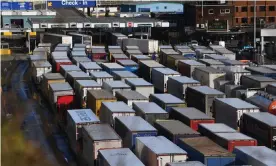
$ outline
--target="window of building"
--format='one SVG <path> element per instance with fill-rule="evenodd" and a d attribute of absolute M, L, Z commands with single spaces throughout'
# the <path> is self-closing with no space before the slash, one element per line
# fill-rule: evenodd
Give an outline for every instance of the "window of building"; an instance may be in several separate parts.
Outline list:
<path fill-rule="evenodd" d="M 247 6 L 241 8 L 241 12 L 247 12 L 248 10 L 247 11 Z"/>
<path fill-rule="evenodd" d="M 242 18 L 242 23 L 248 23 L 248 18 Z"/>
<path fill-rule="evenodd" d="M 266 11 L 266 6 L 261 6 L 260 5 L 259 10 L 262 12 Z"/>
<path fill-rule="evenodd" d="M 273 22 L 275 22 L 275 17 L 269 17 L 268 20 L 270 23 Z"/>
<path fill-rule="evenodd" d="M 236 23 L 239 23 L 239 18 L 236 18 Z"/>
<path fill-rule="evenodd" d="M 269 6 L 269 11 L 275 11 L 275 6 Z"/>
<path fill-rule="evenodd" d="M 225 9 L 225 13 L 230 13 L 230 9 Z"/>
<path fill-rule="evenodd" d="M 167 9 L 167 6 L 164 6 L 164 9 Z"/>
<path fill-rule="evenodd" d="M 208 12 L 210 14 L 214 14 L 214 10 L 213 9 L 209 9 Z"/>
<path fill-rule="evenodd" d="M 239 12 L 239 7 L 235 7 L 235 11 L 238 12 Z"/>
<path fill-rule="evenodd" d="M 254 12 L 254 6 L 251 6 L 250 8 L 250 12 Z"/>
<path fill-rule="evenodd" d="M 220 13 L 223 14 L 225 13 L 225 9 L 220 9 Z"/>

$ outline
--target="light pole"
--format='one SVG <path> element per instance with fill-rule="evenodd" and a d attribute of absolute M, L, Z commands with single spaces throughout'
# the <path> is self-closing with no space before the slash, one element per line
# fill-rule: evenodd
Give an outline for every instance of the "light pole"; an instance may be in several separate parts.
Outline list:
<path fill-rule="evenodd" d="M 254 0 L 254 48 L 256 48 L 256 0 Z"/>

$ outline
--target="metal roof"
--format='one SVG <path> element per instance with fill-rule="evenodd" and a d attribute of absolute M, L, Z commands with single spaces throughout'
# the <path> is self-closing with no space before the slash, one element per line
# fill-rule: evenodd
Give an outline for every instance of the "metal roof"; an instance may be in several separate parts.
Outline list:
<path fill-rule="evenodd" d="M 228 58 L 224 56 L 217 54 L 209 54 L 211 55 L 206 55 L 205 59 L 206 58 L 207 59 L 211 58 L 210 59 L 218 60 L 222 61 L 220 60 L 228 60 Z"/>
<path fill-rule="evenodd" d="M 106 53 L 105 49 L 103 48 L 92 48 L 91 52 L 94 53 Z"/>
<path fill-rule="evenodd" d="M 68 51 L 70 49 L 67 47 L 59 47 L 57 46 L 54 50 L 55 52 L 60 51 Z"/>
<path fill-rule="evenodd" d="M 196 134 L 200 135 L 199 133 L 183 123 L 177 120 L 156 120 L 156 122 L 155 123 L 163 128 L 168 132 L 174 135 L 189 134 Z"/>
<path fill-rule="evenodd" d="M 132 86 L 136 86 L 134 87 L 139 86 L 153 86 L 153 85 L 142 78 L 128 78 L 124 80 L 126 81 L 125 82 L 130 85 Z"/>
<path fill-rule="evenodd" d="M 104 71 L 94 71 L 90 72 L 90 75 L 94 78 L 113 78 L 113 76 L 108 73 Z"/>
<path fill-rule="evenodd" d="M 165 68 L 167 67 L 163 68 L 155 68 L 151 71 L 153 72 L 154 70 L 161 73 L 165 75 L 182 75 L 180 73 L 176 71 L 169 68 Z"/>
<path fill-rule="evenodd" d="M 64 59 L 65 58 L 58 59 L 54 59 L 53 57 L 54 62 L 57 63 L 62 62 L 66 62 L 70 63 L 72 61 L 70 60 L 68 59 L 70 58 L 66 59 L 68 58 Z"/>
<path fill-rule="evenodd" d="M 147 137 L 138 137 L 137 140 L 141 142 L 145 146 L 156 154 L 162 155 L 167 154 L 169 154 L 174 155 L 172 154 L 178 155 L 182 154 L 183 155 L 187 155 L 187 152 L 182 149 L 169 140 L 163 136 L 159 136 L 155 137 L 154 136 L 151 136 Z"/>
<path fill-rule="evenodd" d="M 143 54 L 140 50 L 134 49 L 129 49 L 125 51 L 129 54 Z"/>
<path fill-rule="evenodd" d="M 108 52 L 109 50 L 109 54 L 110 52 L 113 56 L 113 54 L 124 54 L 122 50 L 117 48 L 113 49 L 115 48 L 109 48 Z"/>
<path fill-rule="evenodd" d="M 111 92 L 101 89 L 97 90 L 88 90 L 88 94 L 89 92 L 94 98 L 99 99 L 107 99 L 116 100 L 116 99 Z"/>
<path fill-rule="evenodd" d="M 163 65 L 153 60 L 142 60 L 139 62 L 151 68 L 158 67 L 165 67 Z"/>
<path fill-rule="evenodd" d="M 87 57 L 72 57 L 72 60 L 78 62 L 92 62 L 90 61 L 92 60 Z"/>
<path fill-rule="evenodd" d="M 206 66 L 206 65 L 195 60 L 180 60 L 178 61 L 192 66 Z"/>
<path fill-rule="evenodd" d="M 246 77 L 256 81 L 267 82 L 276 82 L 276 80 L 269 77 L 267 77 L 259 75 L 245 75 L 242 77 Z"/>
<path fill-rule="evenodd" d="M 198 161 L 186 161 L 184 162 L 179 162 L 167 163 L 167 165 L 165 166 L 207 166 Z"/>
<path fill-rule="evenodd" d="M 116 90 L 116 95 L 122 96 L 124 98 L 128 100 L 148 100 L 148 98 L 139 93 L 139 92 L 131 90 L 118 90 L 117 92 Z"/>
<path fill-rule="evenodd" d="M 276 127 L 276 116 L 270 113 L 266 112 L 261 112 L 257 113 L 243 113 L 246 114 L 251 117 L 269 126 Z"/>
<path fill-rule="evenodd" d="M 211 65 L 225 65 L 221 62 L 213 59 L 200 59 L 199 61 L 206 64 Z"/>
<path fill-rule="evenodd" d="M 76 43 L 75 45 L 74 43 L 74 48 L 85 48 L 86 46 L 86 44 Z"/>
<path fill-rule="evenodd" d="M 231 133 L 214 133 L 215 135 L 219 137 L 229 141 L 234 140 L 254 140 L 254 138 L 252 138 L 244 134 L 237 132 L 233 132 Z"/>
<path fill-rule="evenodd" d="M 223 59 L 219 60 L 226 65 L 242 65 L 240 66 L 248 65 L 237 60 Z"/>
<path fill-rule="evenodd" d="M 160 49 L 160 52 L 168 55 L 172 54 L 177 55 L 181 55 L 173 49 Z"/>
<path fill-rule="evenodd" d="M 124 54 L 112 54 L 112 57 L 116 59 L 122 58 L 121 59 L 123 58 L 128 59 L 128 57 Z"/>
<path fill-rule="evenodd" d="M 199 120 L 203 119 L 207 119 L 209 120 L 211 119 L 215 119 L 211 117 L 210 117 L 201 111 L 200 111 L 197 109 L 193 107 L 188 107 L 184 108 L 178 107 L 173 107 L 172 110 L 177 112 L 182 115 L 189 118 L 189 119 L 196 120 L 201 119 Z"/>
<path fill-rule="evenodd" d="M 77 83 L 82 87 L 97 87 L 101 88 L 101 85 L 96 82 L 97 81 L 91 80 L 76 80 Z"/>
<path fill-rule="evenodd" d="M 82 56 L 86 57 L 87 55 L 85 51 L 71 51 L 71 55 L 74 57 L 75 56 Z"/>
<path fill-rule="evenodd" d="M 215 89 L 211 88 L 207 86 L 195 86 L 191 87 L 187 87 L 190 88 L 199 92 L 203 94 L 209 94 L 220 95 L 224 94 L 224 93 Z"/>
<path fill-rule="evenodd" d="M 60 65 L 63 70 L 67 72 L 70 71 L 81 71 L 81 70 L 78 66 L 74 65 Z"/>
<path fill-rule="evenodd" d="M 33 63 L 34 67 L 37 68 L 50 68 L 53 66 L 47 61 L 36 61 L 34 62 Z"/>
<path fill-rule="evenodd" d="M 121 46 L 108 46 L 108 49 L 121 49 Z"/>
<path fill-rule="evenodd" d="M 170 94 L 152 94 L 150 95 L 160 100 L 164 103 L 168 104 L 172 104 L 179 103 L 184 104 L 184 101 Z"/>
<path fill-rule="evenodd" d="M 51 47 L 53 45 L 50 43 L 40 43 L 39 42 L 38 47 Z"/>
<path fill-rule="evenodd" d="M 121 140 L 121 139 L 118 135 L 110 126 L 111 125 L 105 124 L 93 124 L 91 125 L 85 126 L 83 127 L 84 129 L 89 135 L 93 141 L 110 140 Z"/>
<path fill-rule="evenodd" d="M 87 48 L 77 47 L 73 47 L 72 51 L 85 51 L 86 49 Z"/>
<path fill-rule="evenodd" d="M 48 61 L 47 60 L 47 56 L 43 55 L 30 55 L 29 57 L 31 61 L 42 60 Z"/>
<path fill-rule="evenodd" d="M 180 83 L 186 84 L 187 83 L 191 83 L 195 84 L 196 83 L 200 84 L 200 82 L 189 77 L 183 76 L 176 76 L 172 77 L 169 77 L 169 79 L 174 80 Z"/>
<path fill-rule="evenodd" d="M 176 50 L 181 49 L 191 49 L 189 46 L 185 45 L 177 45 L 175 46 L 174 46 Z"/>
<path fill-rule="evenodd" d="M 118 148 L 116 149 L 111 149 L 99 150 L 99 152 L 105 159 L 110 166 L 145 166 L 136 156 L 129 148 Z"/>
<path fill-rule="evenodd" d="M 51 87 L 52 91 L 73 91 L 73 90 L 69 83 L 68 82 L 64 82 L 62 83 L 50 83 L 49 86 Z"/>
<path fill-rule="evenodd" d="M 133 73 L 129 71 L 115 71 L 114 70 L 113 75 L 118 76 L 122 78 L 138 78 L 138 76 Z"/>
<path fill-rule="evenodd" d="M 128 59 L 124 59 L 126 60 L 117 60 L 117 63 L 121 64 L 123 66 L 138 66 L 138 64 L 132 60 Z"/>
<path fill-rule="evenodd" d="M 97 69 L 101 70 L 102 68 L 95 62 L 80 62 L 80 66 L 81 66 L 88 70 L 91 69 Z"/>
<path fill-rule="evenodd" d="M 251 71 L 264 74 L 276 74 L 276 71 L 263 67 L 247 67 L 244 69 Z"/>
<path fill-rule="evenodd" d="M 114 112 L 112 113 L 118 112 L 123 113 L 121 112 L 127 113 L 125 112 L 131 113 L 135 113 L 135 111 L 126 104 L 124 102 L 118 101 L 116 102 L 102 102 L 102 106 L 103 105 L 107 108 L 108 108 L 109 111 Z"/>
<path fill-rule="evenodd" d="M 114 88 L 126 88 L 131 89 L 131 87 L 122 81 L 114 80 L 116 81 L 104 81 L 104 84 L 106 84 L 113 89 Z"/>
<path fill-rule="evenodd" d="M 247 102 L 238 98 L 216 98 L 215 101 L 219 101 L 232 107 L 238 109 L 243 109 L 247 108 L 254 109 L 259 109 L 258 107 Z"/>
<path fill-rule="evenodd" d="M 134 46 L 128 45 L 126 46 L 125 46 L 127 50 L 139 50 L 139 47 L 138 46 Z"/>
<path fill-rule="evenodd" d="M 159 48 L 162 49 L 172 49 L 174 48 L 170 45 L 160 45 Z"/>
<path fill-rule="evenodd" d="M 132 55 L 132 57 L 136 57 L 134 58 L 141 60 L 145 60 L 150 59 L 148 60 L 152 59 L 148 56 L 146 55 Z"/>
<path fill-rule="evenodd" d="M 146 121 L 140 117 L 138 116 L 119 116 L 121 117 L 116 117 L 122 124 L 131 131 L 138 131 L 136 132 L 141 131 L 156 131 L 157 133 L 157 130 L 151 125 Z"/>
<path fill-rule="evenodd" d="M 234 151 L 232 152 L 236 154 L 237 154 L 237 157 L 241 155 L 238 155 L 239 154 L 241 153 L 242 157 L 247 161 L 248 161 L 247 158 L 252 158 L 253 160 L 257 160 L 264 165 L 271 166 L 275 165 L 276 161 L 276 155 L 275 151 L 272 150 L 264 146 L 236 146 Z"/>
<path fill-rule="evenodd" d="M 60 73 L 45 73 L 43 76 L 48 80 L 52 80 L 65 79 Z"/>
<path fill-rule="evenodd" d="M 217 133 L 228 132 L 237 132 L 236 130 L 228 126 L 223 123 L 216 123 L 210 124 L 212 123 L 207 124 L 201 123 L 199 125 L 209 131 L 213 133 Z"/>
<path fill-rule="evenodd" d="M 246 70 L 241 67 L 237 66 L 226 66 L 222 69 L 227 72 L 227 71 L 235 73 L 252 73 L 250 71 Z"/>
<path fill-rule="evenodd" d="M 264 67 L 268 68 L 272 70 L 276 70 L 276 65 L 261 65 Z"/>
<path fill-rule="evenodd" d="M 114 69 L 124 69 L 124 67 L 116 63 L 103 63 L 100 65 L 107 67 L 105 68 Z"/>
<path fill-rule="evenodd" d="M 55 51 L 51 53 L 53 57 L 54 56 L 63 56 L 67 57 L 67 55 L 68 53 L 64 51 L 60 51 L 56 52 Z"/>
<path fill-rule="evenodd" d="M 75 124 L 86 123 L 99 123 L 100 121 L 97 117 L 92 111 L 91 109 L 74 109 L 72 110 L 67 110 L 68 113 L 75 123 Z"/>
<path fill-rule="evenodd" d="M 145 114 L 165 114 L 169 113 L 167 112 L 155 103 L 153 102 L 134 102 L 133 105 L 133 109 L 137 108 L 138 109 Z"/>

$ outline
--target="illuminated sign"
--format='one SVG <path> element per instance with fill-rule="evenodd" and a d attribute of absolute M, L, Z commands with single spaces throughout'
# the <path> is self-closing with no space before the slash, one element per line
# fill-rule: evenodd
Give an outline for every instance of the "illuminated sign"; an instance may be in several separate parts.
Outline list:
<path fill-rule="evenodd" d="M 47 6 L 50 8 L 61 8 L 74 7 L 81 8 L 88 7 L 92 7 L 96 6 L 96 0 L 53 0 L 51 1 L 47 1 Z"/>
<path fill-rule="evenodd" d="M 212 21 L 208 21 L 208 27 L 207 25 L 208 31 L 224 32 L 227 32 L 228 30 L 228 20 L 216 20 Z"/>
<path fill-rule="evenodd" d="M 33 10 L 33 3 L 31 2 L 13 2 L 5 1 L 1 1 L 1 10 Z"/>

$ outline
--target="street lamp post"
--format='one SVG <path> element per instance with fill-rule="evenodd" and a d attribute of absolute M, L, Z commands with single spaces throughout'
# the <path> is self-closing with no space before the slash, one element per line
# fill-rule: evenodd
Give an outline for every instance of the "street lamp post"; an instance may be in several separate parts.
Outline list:
<path fill-rule="evenodd" d="M 254 48 L 256 48 L 256 0 L 254 0 Z"/>

